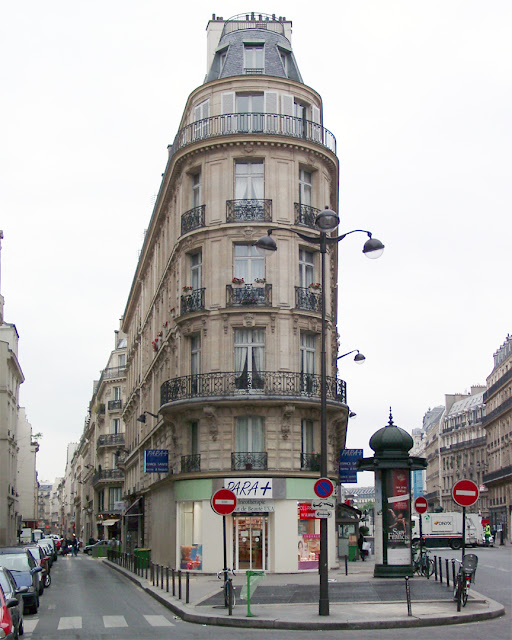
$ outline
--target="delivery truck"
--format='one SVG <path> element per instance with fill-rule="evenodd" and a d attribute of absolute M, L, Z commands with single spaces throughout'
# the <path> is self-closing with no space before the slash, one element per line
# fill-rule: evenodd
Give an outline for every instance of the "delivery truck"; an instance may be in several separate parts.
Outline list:
<path fill-rule="evenodd" d="M 427 513 L 422 516 L 422 532 L 423 538 L 427 547 L 444 547 L 449 546 L 454 550 L 462 548 L 462 518 L 463 514 L 459 512 L 442 512 L 440 513 Z M 480 516 L 476 513 L 466 513 L 465 534 L 465 546 L 476 546 L 482 543 L 484 536 L 484 532 Z M 412 525 L 413 523 L 412 536 L 413 545 L 419 543 L 419 516 L 413 516 Z"/>

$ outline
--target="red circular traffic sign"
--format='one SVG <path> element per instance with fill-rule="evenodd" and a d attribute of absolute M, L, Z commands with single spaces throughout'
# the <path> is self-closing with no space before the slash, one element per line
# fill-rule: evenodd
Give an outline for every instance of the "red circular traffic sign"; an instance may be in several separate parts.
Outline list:
<path fill-rule="evenodd" d="M 237 499 L 235 493 L 228 489 L 222 488 L 214 493 L 211 499 L 211 506 L 215 513 L 219 515 L 228 515 L 232 513 L 236 507 L 237 503 Z"/>
<path fill-rule="evenodd" d="M 326 498 L 332 495 L 334 490 L 334 486 L 332 482 L 329 478 L 321 478 L 316 481 L 314 487 L 314 491 L 317 496 L 321 498 Z"/>
<path fill-rule="evenodd" d="M 428 508 L 428 504 L 425 498 L 421 496 L 417 498 L 416 499 L 414 503 L 414 507 L 417 513 L 422 514 L 426 512 Z"/>
<path fill-rule="evenodd" d="M 452 499 L 459 505 L 465 507 L 473 505 L 478 500 L 479 494 L 479 488 L 473 481 L 464 479 L 457 482 L 452 489 Z"/>

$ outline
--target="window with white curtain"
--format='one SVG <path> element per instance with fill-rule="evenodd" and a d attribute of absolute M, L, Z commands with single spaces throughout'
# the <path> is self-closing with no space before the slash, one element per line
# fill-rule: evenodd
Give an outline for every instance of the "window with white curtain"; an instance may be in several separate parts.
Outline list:
<path fill-rule="evenodd" d="M 191 176 L 192 186 L 192 208 L 195 208 L 201 206 L 201 173 L 197 172 Z"/>
<path fill-rule="evenodd" d="M 240 452 L 261 452 L 265 451 L 264 444 L 264 422 L 263 418 L 255 416 L 236 417 L 235 451 Z"/>
<path fill-rule="evenodd" d="M 304 169 L 300 168 L 299 171 L 299 203 L 308 206 L 312 206 L 312 172 L 308 171 Z"/>
<path fill-rule="evenodd" d="M 244 45 L 244 67 L 245 73 L 263 73 L 264 69 L 264 45 L 249 45 Z"/>
<path fill-rule="evenodd" d="M 191 390 L 193 394 L 197 394 L 199 391 L 199 375 L 201 372 L 201 343 L 200 334 L 196 334 L 190 337 L 190 358 L 191 366 L 190 364 L 191 380 Z"/>
<path fill-rule="evenodd" d="M 235 381 L 237 389 L 262 389 L 264 385 L 262 374 L 264 370 L 264 348 L 265 333 L 264 329 L 250 329 L 240 328 L 235 330 L 234 352 L 235 366 Z"/>
<path fill-rule="evenodd" d="M 239 131 L 263 131 L 264 93 L 252 94 L 242 94 L 236 93 L 236 108 Z"/>
<path fill-rule="evenodd" d="M 307 393 L 312 393 L 314 389 L 315 357 L 315 335 L 304 332 L 301 332 L 300 339 L 300 355 L 301 377 L 301 382 L 302 392 Z"/>
<path fill-rule="evenodd" d="M 256 247 L 250 245 L 234 244 L 234 278 L 243 279 L 245 284 L 251 284 L 257 279 L 263 279 L 265 276 L 265 258 L 258 253 Z"/>
<path fill-rule="evenodd" d="M 200 250 L 189 255 L 190 265 L 190 274 L 192 290 L 197 290 L 201 288 L 202 276 L 202 253 Z"/>
<path fill-rule="evenodd" d="M 314 252 L 309 251 L 301 248 L 299 251 L 299 287 L 305 288 L 309 287 L 314 281 Z"/>
<path fill-rule="evenodd" d="M 312 420 L 302 420 L 302 454 L 310 454 L 314 452 L 314 424 Z"/>
<path fill-rule="evenodd" d="M 264 165 L 263 161 L 256 161 L 252 162 L 240 161 L 235 163 L 235 199 L 264 199 Z"/>

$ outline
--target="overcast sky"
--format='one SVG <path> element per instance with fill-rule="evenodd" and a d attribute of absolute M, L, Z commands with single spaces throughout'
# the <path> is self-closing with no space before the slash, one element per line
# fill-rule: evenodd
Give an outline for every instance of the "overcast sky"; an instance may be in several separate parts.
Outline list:
<path fill-rule="evenodd" d="M 358 348 L 368 361 L 359 367 L 348 357 L 340 361 L 340 375 L 347 381 L 349 406 L 358 416 L 349 423 L 348 447 L 368 449 L 370 435 L 387 423 L 391 405 L 395 424 L 408 430 L 419 427 L 428 408 L 444 403 L 444 393 L 465 392 L 491 374 L 494 353 L 512 329 L 510 273 L 512 142 L 512 4 L 507 0 L 402 0 L 355 0 L 313 4 L 295 0 L 249 7 L 229 1 L 215 5 L 200 0 L 184 5 L 166 0 L 28 0 L 4 5 L 0 29 L 2 135 L 0 145 L 0 227 L 3 231 L 2 280 L 6 321 L 16 324 L 20 337 L 19 359 L 26 378 L 19 396 L 35 432 L 43 432 L 38 459 L 39 481 L 52 481 L 64 472 L 66 446 L 81 436 L 93 382 L 107 364 L 165 164 L 188 94 L 203 82 L 206 71 L 206 27 L 213 11 L 226 19 L 247 10 L 287 16 L 293 23 L 292 46 L 305 83 L 321 93 L 324 103 L 324 125 L 336 136 L 341 164 L 340 199 L 341 230 L 368 229 L 387 246 L 383 258 L 370 262 L 361 253 L 364 237 L 354 233 L 340 244 L 340 353 Z M 371 474 L 360 474 L 360 484 L 370 484 Z"/>

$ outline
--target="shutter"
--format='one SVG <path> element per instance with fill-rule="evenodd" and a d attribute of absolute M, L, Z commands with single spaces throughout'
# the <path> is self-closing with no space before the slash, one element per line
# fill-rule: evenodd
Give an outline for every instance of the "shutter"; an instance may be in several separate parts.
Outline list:
<path fill-rule="evenodd" d="M 222 94 L 221 101 L 221 129 L 223 134 L 234 132 L 236 129 L 236 116 L 229 115 L 235 113 L 235 92 L 227 92 Z"/>
<path fill-rule="evenodd" d="M 264 125 L 265 132 L 274 132 L 278 131 L 278 123 L 279 119 L 278 112 L 278 96 L 277 92 L 265 92 L 264 97 L 265 127 Z"/>
<path fill-rule="evenodd" d="M 233 92 L 222 93 L 222 114 L 231 114 L 235 112 L 235 93 Z"/>
<path fill-rule="evenodd" d="M 281 114 L 280 118 L 281 124 L 281 133 L 288 135 L 293 135 L 295 129 L 294 106 L 294 96 L 286 94 L 281 94 Z"/>
<path fill-rule="evenodd" d="M 281 112 L 283 115 L 292 116 L 294 115 L 294 96 L 286 94 L 281 94 Z"/>
<path fill-rule="evenodd" d="M 312 104 L 312 137 L 314 141 L 322 143 L 322 128 L 320 125 L 320 109 Z"/>

